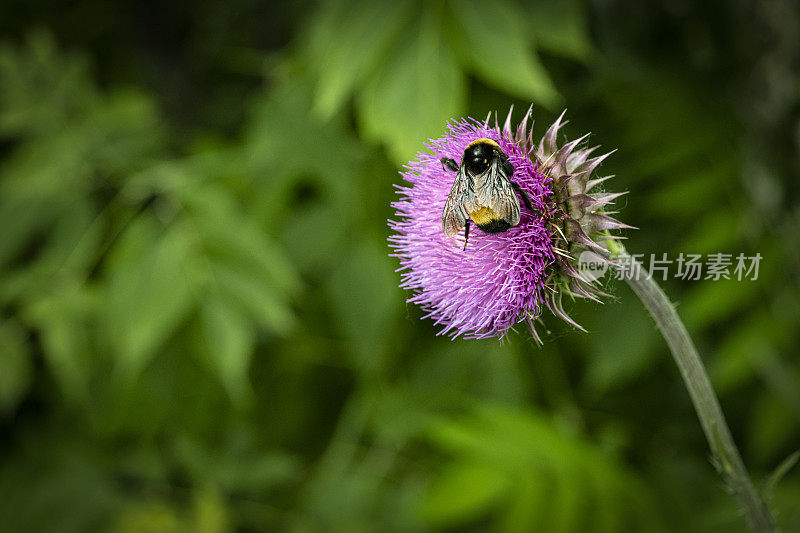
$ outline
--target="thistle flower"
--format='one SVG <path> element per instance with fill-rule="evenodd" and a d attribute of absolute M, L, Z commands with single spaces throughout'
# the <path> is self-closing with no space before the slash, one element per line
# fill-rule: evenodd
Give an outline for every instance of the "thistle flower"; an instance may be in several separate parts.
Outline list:
<path fill-rule="evenodd" d="M 541 342 L 533 323 L 545 307 L 557 316 L 580 328 L 563 310 L 563 295 L 596 299 L 604 294 L 579 272 L 577 261 L 582 251 L 591 250 L 606 262 L 612 261 L 602 242 L 616 238 L 607 231 L 626 227 L 601 209 L 623 193 L 594 192 L 595 187 L 610 177 L 596 177 L 593 172 L 610 153 L 591 158 L 594 148 L 580 147 L 586 136 L 560 146 L 557 139 L 564 113 L 551 126 L 536 146 L 528 123 L 532 115 L 530 108 L 516 130 L 512 132 L 510 112 L 503 128 L 489 126 L 489 118 L 482 122 L 471 119 L 449 122 L 446 135 L 426 142 L 427 152 L 419 152 L 401 174 L 410 185 L 398 187 L 401 199 L 393 203 L 398 219 L 388 221 L 394 234 L 388 239 L 401 263 L 402 287 L 413 292 L 408 301 L 420 305 L 426 316 L 444 328 L 439 333 L 470 338 L 501 337 L 519 321 L 526 320 L 537 342 Z M 442 167 L 441 158 L 451 158 L 459 162 L 468 144 L 480 138 L 496 140 L 514 167 L 513 180 L 524 190 L 539 214 L 523 207 L 520 223 L 501 233 L 485 233 L 474 226 L 465 250 L 463 233 L 455 239 L 447 238 L 442 231 L 442 211 L 455 175 Z"/>

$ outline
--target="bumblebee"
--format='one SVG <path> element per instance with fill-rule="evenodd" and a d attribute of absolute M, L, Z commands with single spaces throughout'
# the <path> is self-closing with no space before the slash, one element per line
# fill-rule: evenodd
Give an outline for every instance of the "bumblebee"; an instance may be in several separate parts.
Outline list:
<path fill-rule="evenodd" d="M 486 138 L 481 138 L 470 143 L 465 149 L 460 166 L 451 158 L 442 158 L 441 163 L 445 169 L 457 172 L 455 180 L 445 205 L 442 216 L 442 226 L 444 234 L 448 237 L 455 237 L 461 229 L 465 227 L 465 239 L 464 250 L 466 250 L 471 220 L 483 231 L 489 233 L 497 233 L 506 231 L 519 223 L 521 215 L 520 201 L 514 192 L 518 192 L 526 208 L 534 213 L 539 214 L 526 193 L 517 183 L 511 180 L 515 169 L 507 156 L 496 141 Z"/>

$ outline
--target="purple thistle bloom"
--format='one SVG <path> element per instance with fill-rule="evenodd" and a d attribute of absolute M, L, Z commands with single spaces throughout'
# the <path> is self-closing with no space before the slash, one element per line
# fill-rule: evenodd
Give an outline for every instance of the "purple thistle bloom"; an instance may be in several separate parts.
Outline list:
<path fill-rule="evenodd" d="M 426 316 L 443 327 L 440 333 L 469 338 L 501 337 L 520 320 L 526 320 L 538 341 L 533 322 L 545 307 L 577 326 L 562 310 L 561 292 L 593 298 L 602 293 L 581 277 L 573 265 L 576 252 L 590 248 L 605 252 L 588 234 L 625 226 L 607 216 L 596 213 L 596 208 L 614 198 L 586 194 L 593 184 L 587 179 L 604 156 L 588 160 L 590 149 L 576 149 L 578 141 L 557 149 L 556 134 L 561 124 L 560 118 L 548 131 L 537 150 L 527 129 L 530 109 L 514 135 L 510 130 L 510 114 L 503 130 L 472 119 L 451 122 L 445 135 L 426 143 L 427 152 L 419 152 L 401 174 L 410 185 L 398 187 L 401 199 L 393 203 L 398 220 L 389 220 L 390 226 L 396 233 L 388 239 L 401 263 L 402 287 L 414 292 L 408 301 L 420 305 Z M 468 144 L 480 138 L 496 140 L 514 167 L 513 180 L 524 190 L 539 213 L 533 213 L 521 203 L 520 223 L 501 233 L 485 233 L 473 224 L 465 251 L 463 230 L 456 239 L 446 237 L 442 229 L 442 212 L 456 175 L 442 166 L 441 158 L 450 158 L 459 163 Z M 594 225 L 582 230 L 584 217 Z"/>

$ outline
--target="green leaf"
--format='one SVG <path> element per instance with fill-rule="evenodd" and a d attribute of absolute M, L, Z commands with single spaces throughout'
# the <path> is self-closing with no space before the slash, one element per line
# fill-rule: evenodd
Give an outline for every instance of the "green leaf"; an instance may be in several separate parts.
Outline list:
<path fill-rule="evenodd" d="M 250 320 L 273 332 L 284 334 L 295 324 L 295 317 L 287 302 L 288 298 L 298 291 L 300 284 L 293 266 L 288 260 L 282 250 L 257 228 L 253 222 L 240 214 L 237 203 L 226 190 L 218 186 L 210 184 L 200 188 L 190 186 L 182 189 L 178 193 L 190 217 L 191 229 L 196 232 L 201 248 L 194 251 L 204 256 L 199 262 L 206 277 L 203 287 L 215 291 L 220 299 L 231 306 L 230 312 L 241 314 L 243 319 Z"/>
<path fill-rule="evenodd" d="M 531 31 L 523 25 L 527 15 L 515 4 L 507 0 L 493 1 L 490 7 L 480 0 L 464 0 L 451 3 L 453 15 L 458 22 L 466 44 L 466 50 L 471 68 L 483 81 L 506 93 L 526 99 L 547 107 L 553 107 L 559 102 L 560 96 L 556 90 L 550 77 L 536 55 Z"/>
<path fill-rule="evenodd" d="M 194 515 L 192 523 L 188 529 L 198 533 L 223 533 L 231 531 L 231 517 L 224 498 L 219 491 L 211 487 L 195 492 L 193 504 Z"/>
<path fill-rule="evenodd" d="M 180 509 L 174 505 L 159 501 L 151 501 L 123 509 L 117 518 L 114 526 L 111 530 L 112 533 L 180 533 L 187 529 L 182 519 Z"/>
<path fill-rule="evenodd" d="M 98 213 L 94 203 L 87 198 L 82 198 L 67 206 L 60 214 L 49 234 L 46 245 L 42 252 L 40 261 L 45 267 L 44 272 L 49 276 L 58 275 L 62 279 L 67 276 L 80 276 L 82 280 L 97 258 L 97 252 L 103 236 L 102 232 L 107 219 Z"/>
<path fill-rule="evenodd" d="M 500 520 L 501 526 L 500 530 L 510 533 L 542 530 L 542 525 L 539 521 L 546 511 L 545 507 L 548 499 L 549 484 L 547 480 L 543 480 L 537 477 L 531 476 L 522 479 L 514 486 L 514 496 L 510 500 L 507 512 L 502 515 Z"/>
<path fill-rule="evenodd" d="M 35 298 L 28 302 L 24 310 L 24 317 L 40 334 L 44 357 L 50 371 L 59 385 L 64 396 L 70 400 L 79 401 L 88 399 L 88 381 L 94 370 L 92 364 L 93 348 L 92 327 L 98 301 L 95 297 L 81 287 L 76 286 L 62 289 L 58 292 Z"/>
<path fill-rule="evenodd" d="M 48 135 L 54 130 L 61 130 L 65 128 L 71 117 L 84 111 L 95 99 L 97 93 L 89 82 L 87 62 L 83 56 L 60 53 L 52 33 L 47 31 L 35 31 L 28 35 L 24 46 L 17 49 L 7 45 L 0 48 L 0 136 L 21 136 Z"/>
<path fill-rule="evenodd" d="M 60 205 L 48 199 L 39 198 L 19 201 L 0 201 L 0 269 L 15 260 L 29 243 L 38 235 L 49 227 L 57 217 Z"/>
<path fill-rule="evenodd" d="M 0 324 L 0 365 L 0 413 L 7 414 L 13 411 L 29 387 L 33 368 L 30 351 L 25 330 L 16 321 L 7 321 Z"/>
<path fill-rule="evenodd" d="M 412 3 L 408 0 L 389 2 L 375 2 L 368 0 L 361 0 L 356 2 L 328 2 L 318 14 L 317 19 L 311 23 L 313 29 L 310 41 L 311 59 L 319 76 L 314 102 L 314 111 L 326 118 L 337 112 L 356 89 L 361 86 L 366 78 L 386 56 L 393 42 L 397 40 L 402 29 L 410 20 L 409 11 Z M 333 28 L 335 35 L 328 35 Z"/>
<path fill-rule="evenodd" d="M 423 11 L 419 25 L 406 34 L 398 47 L 382 66 L 360 95 L 357 107 L 359 121 L 365 137 L 387 143 L 390 153 L 397 163 L 406 161 L 422 148 L 422 143 L 425 139 L 441 135 L 448 119 L 461 115 L 465 111 L 466 97 L 466 82 L 454 55 L 442 36 L 440 24 L 431 8 Z"/>
<path fill-rule="evenodd" d="M 301 286 L 293 266 L 278 245 L 258 228 L 254 221 L 240 214 L 241 208 L 230 193 L 218 185 L 207 184 L 201 188 L 190 184 L 178 192 L 181 201 L 190 217 L 192 230 L 196 231 L 202 245 L 202 253 L 206 255 L 213 271 L 216 267 L 238 270 L 253 283 L 262 286 L 262 293 L 266 292 L 279 297 L 285 297 L 295 293 Z"/>
<path fill-rule="evenodd" d="M 494 467 L 475 463 L 464 463 L 456 462 L 445 467 L 426 490 L 424 503 L 421 510 L 424 519 L 433 527 L 450 527 L 478 518 L 489 510 L 503 495 L 509 488 L 508 479 Z"/>
<path fill-rule="evenodd" d="M 293 181 L 300 177 L 310 177 L 327 187 L 324 193 L 334 195 L 333 201 L 349 201 L 352 197 L 352 173 L 366 152 L 363 142 L 355 136 L 350 123 L 341 115 L 324 122 L 310 110 L 314 96 L 311 84 L 303 79 L 277 87 L 258 101 L 253 112 L 253 118 L 246 131 L 246 137 L 242 150 L 248 168 L 256 177 L 257 186 L 264 188 L 264 216 L 276 216 L 276 203 L 290 193 Z"/>
<path fill-rule="evenodd" d="M 283 298 L 276 294 L 272 285 L 266 285 L 252 276 L 245 270 L 233 265 L 217 264 L 212 266 L 214 279 L 221 293 L 242 310 L 250 314 L 256 322 L 267 329 L 279 334 L 286 334 L 296 324 L 296 317 Z"/>
<path fill-rule="evenodd" d="M 563 433 L 553 422 L 544 416 L 494 404 L 480 403 L 467 416 L 435 419 L 429 429 L 429 437 L 450 459 L 445 470 L 477 464 L 505 481 L 491 480 L 490 487 L 505 484 L 507 497 L 492 499 L 484 493 L 480 494 L 481 513 L 492 512 L 505 524 L 536 524 L 537 529 L 554 532 L 595 531 L 616 531 L 613 524 L 628 524 L 632 530 L 661 531 L 653 511 L 653 497 L 638 478 L 585 439 Z M 460 508 L 454 502 L 449 522 L 460 524 L 475 519 L 473 508 Z M 453 491 L 461 498 L 468 497 L 453 487 Z M 531 505 L 538 495 L 538 505 Z"/>
<path fill-rule="evenodd" d="M 190 285 L 187 277 L 189 273 L 185 267 L 190 244 L 186 234 L 174 226 L 162 230 L 150 216 L 142 215 L 131 225 L 109 264 L 106 323 L 105 327 L 106 339 L 116 360 L 117 369 L 125 378 L 132 379 L 146 366 L 166 339 L 172 334 L 191 309 L 192 301 Z"/>
<path fill-rule="evenodd" d="M 252 392 L 248 377 L 248 373 L 255 340 L 255 335 L 250 321 L 217 296 L 209 296 L 203 300 L 201 307 L 202 334 L 205 357 L 214 373 L 220 380 L 234 403 L 241 406 L 250 399 Z"/>
<path fill-rule="evenodd" d="M 97 250 L 103 233 L 105 218 L 98 214 L 89 199 L 81 199 L 57 209 L 48 216 L 43 216 L 39 210 L 48 210 L 47 203 L 17 203 L 18 217 L 9 221 L 10 228 L 0 226 L 13 232 L 13 228 L 21 228 L 20 233 L 0 240 L 7 245 L 13 243 L 10 248 L 4 248 L 0 253 L 10 252 L 12 248 L 24 244 L 30 245 L 30 233 L 23 238 L 25 221 L 35 220 L 35 226 L 48 224 L 48 228 L 38 227 L 34 233 L 42 242 L 34 257 L 17 265 L 0 283 L 0 300 L 15 301 L 33 300 L 43 297 L 49 297 L 62 290 L 72 290 L 77 282 L 81 284 L 97 259 Z"/>
<path fill-rule="evenodd" d="M 150 162 L 155 157 L 160 155 L 165 142 L 164 130 L 158 115 L 155 101 L 148 95 L 138 90 L 128 89 L 115 91 L 102 100 L 102 104 L 94 106 L 84 119 L 80 122 L 78 132 L 86 141 L 92 164 L 100 172 L 114 179 L 120 175 L 124 176 Z"/>
<path fill-rule="evenodd" d="M 281 488 L 295 482 L 303 476 L 303 465 L 296 457 L 278 449 L 264 448 L 264 444 L 254 439 L 255 435 L 248 430 L 253 426 L 247 426 L 247 431 L 231 430 L 226 434 L 226 441 L 221 445 L 209 443 L 181 436 L 176 441 L 174 450 L 177 460 L 197 485 L 211 483 L 227 492 L 241 493 L 248 492 L 262 492 Z"/>

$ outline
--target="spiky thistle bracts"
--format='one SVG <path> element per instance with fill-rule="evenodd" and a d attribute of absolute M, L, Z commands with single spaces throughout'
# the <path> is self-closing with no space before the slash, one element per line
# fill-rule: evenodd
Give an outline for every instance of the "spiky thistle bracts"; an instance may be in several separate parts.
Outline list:
<path fill-rule="evenodd" d="M 597 257 L 613 266 L 614 262 L 605 245 L 610 241 L 621 238 L 609 231 L 631 228 L 612 217 L 615 212 L 607 211 L 605 207 L 627 192 L 612 193 L 600 191 L 598 186 L 613 176 L 597 176 L 596 171 L 600 165 L 613 151 L 591 158 L 597 147 L 582 147 L 587 135 L 561 145 L 557 142 L 559 130 L 564 124 L 564 111 L 548 129 L 537 145 L 533 142 L 532 127 L 528 130 L 526 124 L 530 109 L 514 135 L 515 141 L 525 147 L 551 179 L 549 183 L 552 189 L 550 222 L 554 230 L 554 249 L 556 253 L 556 262 L 548 280 L 546 306 L 554 315 L 583 330 L 564 310 L 562 304 L 564 296 L 577 296 L 596 300 L 605 294 L 579 272 L 578 260 L 584 251 L 594 251 Z M 510 132 L 510 112 L 504 130 Z M 538 338 L 532 322 L 529 322 L 533 335 Z"/>
<path fill-rule="evenodd" d="M 501 337 L 520 320 L 527 321 L 535 338 L 540 341 L 533 324 L 545 307 L 561 318 L 579 327 L 564 311 L 561 303 L 564 294 L 595 298 L 602 293 L 580 274 L 576 266 L 578 254 L 585 249 L 595 249 L 602 257 L 609 258 L 604 248 L 593 239 L 599 234 L 608 239 L 607 230 L 625 226 L 598 210 L 618 196 L 591 192 L 604 178 L 592 177 L 595 169 L 607 155 L 591 158 L 592 149 L 578 148 L 583 138 L 558 147 L 557 138 L 563 115 L 550 127 L 538 146 L 533 145 L 530 109 L 514 132 L 510 127 L 511 112 L 503 128 L 471 119 L 450 122 L 446 135 L 426 142 L 427 152 L 420 152 L 401 172 L 408 185 L 397 187 L 401 199 L 393 204 L 398 219 L 388 221 L 394 233 L 389 239 L 394 255 L 400 259 L 401 287 L 413 292 L 408 301 L 420 305 L 427 317 L 443 327 L 439 333 L 470 338 Z M 474 228 L 470 235 L 468 247 L 463 251 L 463 236 L 456 242 L 443 234 L 441 224 L 442 210 L 453 182 L 453 174 L 442 167 L 441 157 L 460 161 L 466 145 L 479 138 L 489 138 L 496 141 L 514 166 L 513 179 L 528 196 L 538 213 L 523 208 L 520 223 L 502 233 L 488 234 Z"/>

